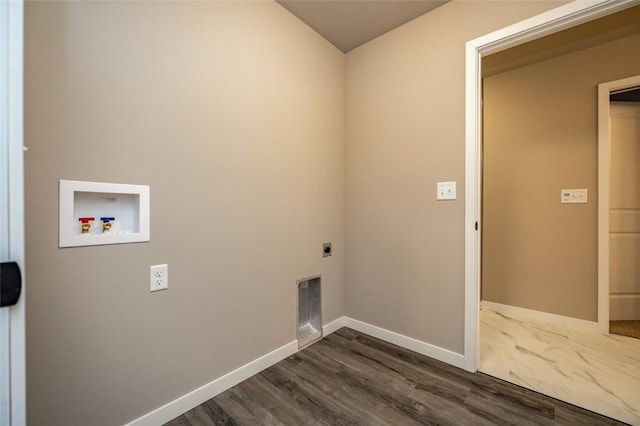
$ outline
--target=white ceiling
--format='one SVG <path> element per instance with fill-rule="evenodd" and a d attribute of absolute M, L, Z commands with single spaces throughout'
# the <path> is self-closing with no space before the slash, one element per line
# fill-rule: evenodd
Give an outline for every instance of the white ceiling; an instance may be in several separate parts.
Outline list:
<path fill-rule="evenodd" d="M 275 0 L 280 4 L 345 53 L 426 13 L 448 2 L 448 0 L 307 0 Z"/>

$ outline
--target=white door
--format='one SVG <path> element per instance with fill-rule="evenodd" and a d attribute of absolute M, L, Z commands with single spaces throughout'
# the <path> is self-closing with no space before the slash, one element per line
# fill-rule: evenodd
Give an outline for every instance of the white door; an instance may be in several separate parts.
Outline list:
<path fill-rule="evenodd" d="M 639 189 L 640 175 L 640 102 L 611 102 L 610 111 L 610 233 L 610 320 L 640 320 L 640 193 Z"/>
<path fill-rule="evenodd" d="M 22 110 L 23 88 L 23 0 L 0 1 L 0 262 L 17 262 L 21 270 L 24 270 L 24 200 L 23 177 L 23 123 Z M 16 305 L 0 308 L 0 426 L 22 426 L 26 424 L 25 359 L 25 296 L 24 291 Z"/>

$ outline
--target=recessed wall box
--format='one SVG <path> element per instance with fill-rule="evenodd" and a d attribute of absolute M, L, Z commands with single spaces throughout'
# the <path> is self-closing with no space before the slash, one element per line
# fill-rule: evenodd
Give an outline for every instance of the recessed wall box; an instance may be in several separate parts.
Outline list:
<path fill-rule="evenodd" d="M 64 180 L 59 181 L 59 247 L 68 247 L 145 242 L 150 240 L 150 191 L 149 186 Z M 97 222 L 83 232 L 82 221 L 88 218 L 102 220 L 109 219 L 109 226 L 105 227 Z"/>
<path fill-rule="evenodd" d="M 321 292 L 321 276 L 302 279 L 297 281 L 298 297 L 297 312 L 298 310 L 297 321 L 297 328 L 298 348 L 301 349 L 309 345 L 322 338 Z"/>

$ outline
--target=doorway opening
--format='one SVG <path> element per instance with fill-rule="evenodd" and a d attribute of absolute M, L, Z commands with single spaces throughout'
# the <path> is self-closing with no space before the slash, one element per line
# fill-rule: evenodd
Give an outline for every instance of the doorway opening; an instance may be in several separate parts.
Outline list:
<path fill-rule="evenodd" d="M 464 368 L 470 371 L 477 371 L 479 364 L 479 324 L 480 302 L 480 233 L 482 229 L 481 216 L 481 183 L 482 87 L 481 83 L 482 59 L 490 54 L 502 51 L 543 37 L 614 13 L 635 6 L 635 2 L 629 1 L 599 0 L 591 3 L 573 2 L 537 16 L 470 41 L 466 45 L 465 169 L 465 283 Z"/>
<path fill-rule="evenodd" d="M 593 8 L 584 8 L 574 2 L 533 19 L 467 43 L 467 133 L 466 168 L 467 174 L 466 187 L 466 283 L 465 364 L 467 368 L 476 369 L 480 366 L 480 308 L 481 244 L 480 233 L 486 224 L 486 217 L 482 217 L 482 150 L 481 139 L 485 129 L 482 122 L 483 102 L 482 73 L 486 56 L 529 41 L 609 15 L 634 5 L 605 1 L 596 3 Z M 590 287 L 590 307 L 584 309 L 590 314 L 576 317 L 588 319 L 589 335 L 602 338 L 610 345 L 617 337 L 606 337 L 597 332 L 600 316 L 596 314 L 599 299 L 595 294 L 597 269 L 594 264 L 597 257 L 597 238 L 595 230 L 598 216 L 594 204 L 597 199 L 597 176 L 594 171 L 593 176 L 585 186 L 567 186 L 571 189 L 591 188 L 591 214 L 591 261 L 585 264 L 591 268 Z M 515 353 L 529 358 L 514 361 L 507 373 L 519 373 L 514 369 L 519 367 L 531 370 L 532 374 L 530 382 L 536 381 L 542 384 L 548 384 L 554 376 L 558 376 L 558 367 L 544 351 L 526 350 L 522 345 Z M 526 330 L 537 343 L 544 342 L 544 336 L 539 336 L 539 326 L 535 325 Z M 622 383 L 629 374 L 623 371 L 623 375 L 611 383 L 611 389 L 622 390 Z M 598 161 L 594 141 L 591 145 L 591 167 L 593 171 Z M 560 185 L 553 193 L 555 208 L 560 208 L 560 189 L 568 189 Z M 589 138 L 593 141 L 596 131 L 595 120 L 591 118 Z M 640 420 L 635 412 L 630 412 L 627 422 L 636 423 Z M 506 330 L 503 324 L 494 327 L 503 337 Z M 562 395 L 553 394 L 551 388 L 540 392 L 564 399 Z M 618 410 L 620 401 L 611 401 L 611 409 Z M 591 111 L 594 111 L 593 88 L 590 93 Z M 503 366 L 510 361 L 504 358 L 495 364 Z M 567 335 L 564 331 L 555 334 L 552 329 L 552 336 Z M 630 353 L 627 349 L 620 349 L 617 354 Z M 522 383 L 523 386 L 534 389 L 532 383 Z M 523 323 L 508 320 L 506 324 L 511 325 Z M 556 348 L 566 348 L 566 344 L 559 342 Z M 500 347 L 494 347 L 495 352 L 501 355 Z M 535 226 L 536 222 L 531 222 L 523 226 Z M 535 175 L 543 174 L 545 170 L 538 170 Z M 520 232 L 516 225 L 511 232 Z M 499 319 L 509 315 L 495 315 Z M 584 404 L 579 401 L 572 401 L 578 405 Z M 640 350 L 634 346 L 633 352 Z M 514 376 L 505 380 L 512 381 Z M 597 81 L 590 86 L 598 85 Z M 505 192 L 506 197 L 512 194 Z M 631 395 L 631 401 L 636 399 Z M 597 407 L 589 406 L 591 410 Z"/>
<path fill-rule="evenodd" d="M 640 339 L 640 272 L 637 267 L 640 263 L 640 195 L 638 191 L 640 153 L 640 75 L 600 84 L 598 88 L 598 120 L 599 190 L 598 209 L 599 213 L 598 228 L 598 328 L 603 333 L 612 333 Z"/>
<path fill-rule="evenodd" d="M 622 383 L 630 376 L 640 374 L 640 368 L 614 369 L 614 365 L 629 353 L 639 354 L 640 345 L 601 335 L 597 328 L 597 265 L 594 261 L 597 254 L 597 155 L 596 88 L 602 75 L 619 76 L 619 71 L 611 71 L 605 58 L 616 57 L 619 46 L 638 43 L 640 36 L 636 35 L 589 49 L 586 55 L 582 50 L 492 75 L 483 80 L 483 167 L 482 302 L 480 316 L 480 371 L 632 424 L 639 423 L 637 400 Z M 637 136 L 631 131 L 630 137 L 617 142 L 628 144 L 628 153 L 614 149 L 614 137 L 609 150 L 612 166 L 616 157 L 622 157 L 611 170 L 611 209 L 607 212 L 614 226 L 614 206 L 624 217 L 616 222 L 628 227 L 633 225 L 635 197 L 639 198 L 637 216 L 640 224 L 640 192 L 626 188 L 614 197 L 614 189 L 625 181 L 639 182 L 640 171 L 634 175 L 640 154 Z M 634 243 L 640 243 L 640 232 L 625 232 L 619 239 L 629 246 L 630 253 L 614 262 L 614 237 L 608 235 L 611 241 L 611 278 L 626 270 L 633 285 L 635 276 Z M 564 203 L 562 188 L 588 188 L 588 203 Z M 592 377 L 619 396 L 631 409 L 627 410 L 584 377 Z M 596 359 L 608 366 L 607 378 L 586 361 Z M 575 68 L 590 69 L 577 76 L 565 77 Z M 565 83 L 547 90 L 557 80 Z M 631 290 L 623 289 L 626 301 Z M 636 231 L 636 229 L 610 229 L 618 231 Z M 640 128 L 631 122 L 632 131 Z M 590 316 L 580 316 L 578 309 Z M 611 125 L 611 136 L 617 133 Z M 614 116 L 611 102 L 611 122 Z"/>

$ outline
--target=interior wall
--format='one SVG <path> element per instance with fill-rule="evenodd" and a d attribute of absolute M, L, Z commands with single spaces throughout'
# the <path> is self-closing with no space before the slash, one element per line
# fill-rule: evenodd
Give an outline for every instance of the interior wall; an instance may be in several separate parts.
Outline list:
<path fill-rule="evenodd" d="M 234 369 L 296 339 L 296 279 L 322 273 L 323 318 L 325 323 L 344 315 L 343 289 L 344 249 L 344 55 L 275 2 L 26 2 L 25 35 L 26 241 L 28 291 L 27 320 L 27 377 L 29 425 L 109 425 L 126 423 Z M 149 243 L 58 249 L 58 181 L 62 179 L 151 185 L 151 239 Z M 149 265 L 169 263 L 169 290 L 149 293 Z M 333 257 L 322 258 L 322 242 L 333 242 Z"/>
<path fill-rule="evenodd" d="M 346 64 L 346 236 L 347 240 L 346 307 L 348 316 L 459 353 L 464 351 L 464 193 L 465 42 L 558 6 L 561 2 L 459 2 L 453 1 L 348 53 Z M 457 181 L 457 201 L 436 201 L 436 185 L 437 181 Z"/>
<path fill-rule="evenodd" d="M 597 84 L 640 74 L 640 35 L 634 35 L 484 78 L 484 132 L 482 270 L 482 299 L 488 301 L 597 322 Z M 560 204 L 560 189 L 588 188 L 588 204 Z"/>

